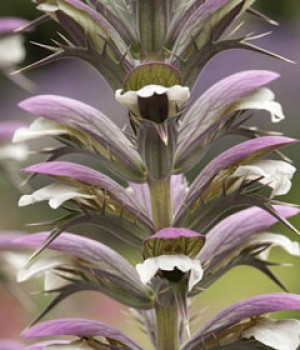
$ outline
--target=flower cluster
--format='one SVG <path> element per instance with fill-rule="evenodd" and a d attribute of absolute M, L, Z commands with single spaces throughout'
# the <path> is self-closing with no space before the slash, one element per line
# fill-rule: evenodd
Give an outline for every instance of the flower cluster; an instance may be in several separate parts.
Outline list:
<path fill-rule="evenodd" d="M 6 17 L 0 19 L 0 71 L 6 75 L 10 79 L 21 87 L 25 89 L 30 90 L 33 88 L 33 84 L 25 77 L 21 74 L 16 75 L 12 74 L 16 68 L 25 58 L 26 53 L 24 43 L 24 35 L 21 33 L 29 31 L 29 29 L 26 29 L 30 22 L 21 18 L 13 17 Z"/>
<path fill-rule="evenodd" d="M 11 75 L 14 69 L 24 60 L 25 56 L 24 38 L 22 34 L 21 34 L 23 26 L 27 26 L 29 22 L 23 19 L 14 17 L 8 17 L 4 18 L 0 18 L 0 72 L 8 77 L 20 86 L 29 89 L 33 84 L 22 75 Z M 0 121 L 0 168 L 11 182 L 18 187 L 20 182 L 20 178 L 18 174 L 18 167 L 16 167 L 16 163 L 24 161 L 29 157 L 29 147 L 24 143 L 12 144 L 11 140 L 14 133 L 20 127 L 25 126 L 25 122 L 11 121 Z"/>
<path fill-rule="evenodd" d="M 292 255 L 300 256 L 299 245 L 282 235 L 268 232 L 277 221 L 297 232 L 287 219 L 299 213 L 298 208 L 273 199 L 289 192 L 295 168 L 278 150 L 297 141 L 247 124 L 257 109 L 269 114 L 272 124 L 284 119 L 282 108 L 267 85 L 278 77 L 276 73 L 264 70 L 242 71 L 219 81 L 197 98 L 192 89 L 203 67 L 217 53 L 233 48 L 243 48 L 279 57 L 254 45 L 252 35 L 235 38 L 237 21 L 243 14 L 256 15 L 272 22 L 252 8 L 254 0 L 165 0 L 36 0 L 37 7 L 43 14 L 34 24 L 52 19 L 65 30 L 55 47 L 48 46 L 52 53 L 49 57 L 25 67 L 23 71 L 63 58 L 78 58 L 86 61 L 98 71 L 114 91 L 116 99 L 126 110 L 128 117 L 127 129 L 121 129 L 106 115 L 85 103 L 62 96 L 42 95 L 29 98 L 19 104 L 22 109 L 38 117 L 32 124 L 18 129 L 13 138 L 14 144 L 48 136 L 58 141 L 59 146 L 41 151 L 48 156 L 46 161 L 27 167 L 24 171 L 31 176 L 39 174 L 49 176 L 55 182 L 20 197 L 20 207 L 48 200 L 51 209 L 64 208 L 65 216 L 52 222 L 54 230 L 26 236 L 11 241 L 10 248 L 15 250 L 34 249 L 34 253 L 17 275 L 20 282 L 39 276 L 44 276 L 44 291 L 56 296 L 35 321 L 40 321 L 53 307 L 72 294 L 88 290 L 98 291 L 136 310 L 137 316 L 156 350 L 245 349 L 295 350 L 300 342 L 300 320 L 273 320 L 264 315 L 274 311 L 300 309 L 300 296 L 287 293 L 277 293 L 252 297 L 228 307 L 200 327 L 194 334 L 190 334 L 189 301 L 200 295 L 229 270 L 238 265 L 250 265 L 264 273 L 282 288 L 282 284 L 269 269 L 268 252 L 274 246 L 280 246 Z M 81 319 L 61 319 L 39 323 L 23 333 L 26 338 L 76 336 L 75 340 L 56 340 L 35 345 L 32 349 L 87 349 L 141 350 L 141 346 L 118 330 L 97 321 Z M 238 134 L 245 140 L 227 149 L 210 161 L 204 155 L 218 140 Z M 66 232 L 80 224 L 94 224 L 97 228 L 99 242 Z M 140 261 L 134 267 L 112 248 L 117 240 L 140 256 Z M 82 154 L 102 171 L 60 158 L 73 154 Z M 200 166 L 202 171 L 189 183 L 184 175 Z M 101 243 L 101 233 L 114 236 L 109 247 Z M 47 256 L 39 255 L 45 248 L 50 252 Z"/>

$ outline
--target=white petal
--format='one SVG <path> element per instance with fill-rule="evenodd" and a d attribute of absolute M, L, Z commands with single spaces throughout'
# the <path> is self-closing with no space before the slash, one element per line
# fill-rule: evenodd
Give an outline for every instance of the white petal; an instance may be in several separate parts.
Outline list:
<path fill-rule="evenodd" d="M 185 102 L 190 98 L 190 91 L 188 87 L 178 86 L 180 85 L 177 85 L 170 87 L 167 93 L 168 98 L 169 102 L 169 112 L 168 110 L 169 117 L 176 116 L 178 113 L 178 106 L 179 106 Z"/>
<path fill-rule="evenodd" d="M 269 175 L 267 174 L 266 174 L 264 170 L 259 167 L 255 165 L 242 165 L 237 168 L 233 174 L 233 176 L 237 176 L 240 177 L 244 176 L 248 178 L 249 180 L 253 180 L 259 177 L 263 176 L 264 177 Z"/>
<path fill-rule="evenodd" d="M 152 84 L 153 85 L 147 85 L 140 89 L 141 90 L 136 91 L 136 93 L 138 97 L 147 98 L 152 96 L 155 94 L 161 95 L 166 93 L 169 89 L 169 88 L 160 85 L 156 85 Z"/>
<path fill-rule="evenodd" d="M 16 130 L 12 140 L 13 143 L 17 143 L 35 139 L 40 138 L 46 136 L 56 136 L 64 134 L 70 134 L 70 130 L 66 127 L 62 125 L 44 118 L 38 118 L 28 127 L 22 127 Z"/>
<path fill-rule="evenodd" d="M 184 87 L 179 85 L 175 85 L 168 88 L 160 85 L 147 85 L 137 91 L 131 91 L 123 92 L 123 90 L 116 90 L 115 97 L 118 102 L 127 108 L 133 113 L 138 116 L 140 115 L 138 103 L 138 97 L 145 98 L 151 98 L 155 94 L 161 95 L 166 94 L 168 98 L 169 104 L 169 116 L 171 117 L 177 114 L 177 107 L 188 100 L 190 97 L 190 92 L 188 87 Z"/>
<path fill-rule="evenodd" d="M 90 195 L 80 191 L 75 188 L 72 189 L 74 190 L 70 189 L 68 192 L 62 193 L 59 195 L 53 196 L 53 197 L 49 199 L 49 205 L 52 209 L 56 209 L 58 208 L 65 202 L 72 199 L 77 199 L 81 198 L 88 199 L 94 199 L 95 197 L 94 195 Z"/>
<path fill-rule="evenodd" d="M 202 268 L 201 264 L 199 260 L 192 260 L 193 264 L 191 267 L 188 290 L 191 291 L 196 284 L 202 279 L 204 272 Z"/>
<path fill-rule="evenodd" d="M 14 145 L 8 144 L 6 145 L 0 146 L 0 159 L 3 160 L 13 160 L 20 161 L 20 162 L 24 161 L 28 158 L 29 154 L 29 148 L 24 144 Z"/>
<path fill-rule="evenodd" d="M 188 256 L 182 255 L 162 255 L 156 258 L 158 263 L 159 269 L 166 271 L 171 271 L 175 269 L 176 268 L 181 271 L 185 273 L 191 270 L 191 260 Z"/>
<path fill-rule="evenodd" d="M 292 184 L 289 177 L 284 174 L 279 174 L 279 175 L 275 177 L 273 181 L 268 184 L 273 190 L 270 197 L 273 198 L 278 195 L 284 195 L 288 193 L 290 191 Z"/>
<path fill-rule="evenodd" d="M 256 234 L 254 235 L 248 240 L 247 245 L 250 244 L 257 244 L 255 243 L 264 244 L 271 244 L 272 247 L 275 246 L 281 247 L 283 249 L 288 253 L 294 256 L 300 256 L 300 247 L 299 243 L 295 241 L 291 241 L 287 236 L 279 234 L 269 233 L 265 232 L 265 233 Z M 267 259 L 269 251 L 265 251 L 258 255 L 263 259 Z"/>
<path fill-rule="evenodd" d="M 37 277 L 41 275 L 46 271 L 49 270 L 54 269 L 63 265 L 70 265 L 70 260 L 68 257 L 60 255 L 59 256 L 55 255 L 47 258 L 40 259 L 35 261 L 18 272 L 17 277 L 17 281 L 19 282 L 23 282 L 28 280 L 32 278 L 33 277 Z"/>
<path fill-rule="evenodd" d="M 74 278 L 74 274 L 70 273 L 63 272 L 59 272 L 59 274 L 51 269 L 44 272 L 44 291 L 48 291 L 58 289 L 66 286 L 70 284 L 70 282 L 66 279 L 61 276 L 64 276 L 68 278 Z M 60 267 L 62 266 L 61 264 Z"/>
<path fill-rule="evenodd" d="M 139 115 L 138 101 L 138 97 L 136 91 L 130 91 L 123 93 L 123 90 L 121 89 L 117 90 L 116 89 L 115 96 L 116 100 L 122 105 L 130 110 L 133 114 L 138 115 Z"/>
<path fill-rule="evenodd" d="M 46 13 L 51 14 L 60 9 L 57 3 L 57 0 L 47 0 L 45 1 L 44 1 L 36 7 L 38 10 L 46 12 Z"/>
<path fill-rule="evenodd" d="M 293 175 L 296 170 L 296 168 L 288 162 L 279 160 L 261 160 L 255 162 L 256 166 L 258 166 L 266 172 L 264 173 L 274 173 L 279 172 L 283 174 L 289 176 L 287 177 L 292 178 Z"/>
<path fill-rule="evenodd" d="M 24 39 L 22 35 L 13 35 L 5 37 L 4 37 L 0 39 L 0 67 L 4 68 L 11 67 L 12 67 L 18 64 L 24 60 L 25 56 Z"/>
<path fill-rule="evenodd" d="M 79 198 L 92 199 L 96 197 L 93 195 L 87 194 L 83 191 L 73 186 L 57 183 L 55 183 L 42 188 L 34 192 L 30 195 L 23 195 L 20 199 L 18 204 L 20 207 L 28 205 L 47 200 L 49 201 L 49 205 L 52 209 L 56 209 L 60 206 L 66 201 L 72 199 L 77 199 Z"/>
<path fill-rule="evenodd" d="M 283 195 L 288 193 L 291 187 L 291 180 L 296 170 L 294 166 L 284 161 L 276 160 L 261 160 L 248 165 L 243 165 L 237 168 L 232 176 L 245 177 L 249 180 L 254 180 L 260 177 L 264 177 L 258 181 L 259 182 L 272 188 L 271 198 L 278 195 Z"/>
<path fill-rule="evenodd" d="M 151 258 L 147 259 L 142 263 L 136 265 L 136 269 L 139 275 L 142 282 L 142 283 L 147 284 L 148 284 L 158 271 L 159 269 L 159 267 L 155 258 Z"/>
<path fill-rule="evenodd" d="M 9 264 L 13 269 L 13 270 L 17 271 L 24 267 L 24 265 L 27 259 L 28 259 L 28 255 L 23 253 L 9 252 L 4 252 L 0 253 L 3 255 L 3 260 Z"/>
<path fill-rule="evenodd" d="M 258 321 L 256 325 L 243 333 L 241 337 L 248 339 L 253 337 L 260 342 L 276 350 L 296 350 L 300 343 L 300 320 L 281 320 L 263 319 Z"/>
<path fill-rule="evenodd" d="M 160 256 L 148 258 L 143 263 L 136 266 L 137 272 L 139 273 L 142 283 L 146 284 L 150 282 L 151 280 L 159 270 L 166 271 L 172 271 L 176 268 L 181 271 L 185 273 L 190 271 L 189 286 L 189 292 L 202 278 L 203 274 L 203 270 L 201 266 L 200 261 L 191 259 L 187 256 L 183 255 L 160 255 Z"/>
<path fill-rule="evenodd" d="M 175 102 L 179 105 L 187 101 L 190 97 L 190 92 L 189 88 L 185 86 L 175 85 L 168 89 L 167 94 L 169 101 Z"/>
<path fill-rule="evenodd" d="M 252 109 L 263 110 L 268 111 L 271 115 L 271 121 L 274 123 L 278 122 L 284 119 L 285 117 L 283 113 L 281 105 L 278 102 L 274 101 L 275 96 L 273 92 L 267 88 L 263 87 L 258 89 L 253 93 L 242 99 L 234 106 L 234 110 Z"/>

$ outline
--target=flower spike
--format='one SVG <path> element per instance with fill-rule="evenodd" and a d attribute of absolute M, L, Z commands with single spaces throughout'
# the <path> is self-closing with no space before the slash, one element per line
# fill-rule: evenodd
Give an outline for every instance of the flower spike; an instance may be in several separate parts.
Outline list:
<path fill-rule="evenodd" d="M 50 208 L 63 210 L 62 216 L 41 224 L 52 226 L 49 232 L 23 236 L 14 241 L 2 240 L 1 255 L 6 266 L 15 255 L 6 254 L 3 249 L 36 250 L 17 274 L 20 282 L 36 277 L 44 278 L 43 292 L 54 297 L 33 322 L 39 321 L 69 296 L 84 291 L 98 291 L 133 309 L 134 317 L 150 339 L 155 350 L 255 350 L 259 349 L 294 350 L 300 345 L 300 321 L 291 319 L 279 320 L 267 318 L 266 313 L 284 310 L 300 310 L 300 296 L 288 293 L 276 293 L 248 298 L 226 308 L 191 334 L 189 308 L 193 298 L 209 292 L 209 287 L 232 268 L 243 265 L 253 267 L 267 276 L 283 290 L 288 291 L 271 268 L 285 263 L 269 261 L 269 252 L 276 245 L 295 257 L 300 257 L 300 245 L 278 232 L 272 233 L 269 227 L 279 222 L 298 234 L 289 218 L 299 213 L 299 207 L 273 199 L 289 193 L 296 168 L 278 149 L 298 142 L 278 132 L 262 130 L 252 124 L 256 110 L 270 116 L 270 124 L 284 121 L 283 109 L 267 85 L 279 77 L 278 73 L 266 70 L 242 71 L 224 78 L 199 95 L 195 89 L 195 83 L 210 59 L 227 49 L 243 49 L 280 59 L 285 58 L 256 46 L 253 42 L 267 34 L 237 34 L 247 15 L 258 17 L 270 25 L 276 23 L 255 9 L 252 0 L 32 0 L 42 15 L 31 23 L 21 23 L 18 19 L 0 20 L 0 53 L 6 40 L 12 45 L 0 57 L 0 69 L 8 71 L 24 56 L 24 49 L 18 45 L 19 35 L 47 21 L 54 21 L 58 28 L 58 39 L 36 45 L 49 51 L 51 55 L 18 71 L 24 71 L 66 58 L 80 59 L 90 64 L 114 92 L 115 100 L 123 107 L 122 128 L 97 109 L 74 99 L 53 95 L 40 95 L 27 98 L 18 105 L 38 118 L 30 126 L 22 125 L 15 133 L 12 146 L 6 147 L 10 126 L 0 124 L 3 145 L 0 149 L 0 159 L 31 140 L 50 136 L 54 142 L 51 147 L 43 146 L 35 152 L 47 158 L 40 163 L 27 166 L 24 171 L 31 176 L 47 175 L 51 182 L 44 187 L 27 191 L 20 197 L 20 207 L 48 200 Z M 97 321 L 81 319 L 48 320 L 24 331 L 25 338 L 68 335 L 68 340 L 52 340 L 31 345 L 27 350 L 142 350 L 141 346 L 116 329 Z M 233 139 L 212 159 L 205 157 L 210 148 L 225 137 L 238 136 L 244 138 L 239 144 Z M 91 233 L 96 241 L 67 232 L 79 225 L 91 225 L 98 230 Z M 16 153 L 2 164 L 23 156 Z M 129 259 L 112 250 L 113 246 Z M 13 32 L 18 21 L 22 26 Z"/>

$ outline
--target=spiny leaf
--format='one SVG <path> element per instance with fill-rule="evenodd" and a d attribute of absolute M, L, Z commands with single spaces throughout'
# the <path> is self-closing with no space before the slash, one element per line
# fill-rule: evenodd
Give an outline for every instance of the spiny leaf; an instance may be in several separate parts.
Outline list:
<path fill-rule="evenodd" d="M 263 20 L 269 24 L 277 26 L 280 24 L 266 15 L 262 13 L 251 7 L 246 11 L 249 13 Z"/>
<path fill-rule="evenodd" d="M 55 293 L 59 292 L 59 295 L 54 298 L 39 314 L 39 315 L 30 323 L 29 328 L 38 322 L 57 305 L 62 301 L 67 298 L 67 297 L 79 292 L 86 290 L 93 290 L 97 291 L 99 288 L 95 283 L 91 283 L 91 282 L 88 283 L 84 282 L 86 283 L 76 284 L 71 284 L 59 289 L 50 291 L 47 291 L 47 293 Z"/>
<path fill-rule="evenodd" d="M 62 232 L 75 225 L 83 222 L 85 217 L 84 215 L 79 215 L 81 216 L 76 216 L 66 222 L 55 228 L 51 231 L 48 237 L 42 245 L 29 257 L 27 262 L 31 262 L 34 259 L 48 247 L 50 243 L 54 241 Z"/>
<path fill-rule="evenodd" d="M 51 20 L 51 17 L 47 14 L 43 14 L 45 15 L 40 16 L 33 20 L 27 23 L 23 26 L 19 27 L 15 32 L 16 33 L 24 32 L 33 30 L 36 26 L 40 25 L 47 22 Z"/>
<path fill-rule="evenodd" d="M 263 201 L 257 206 L 259 206 L 263 209 L 268 212 L 276 218 L 280 222 L 286 226 L 290 230 L 298 235 L 300 235 L 300 233 L 297 228 L 293 225 L 285 218 L 278 213 L 271 204 L 284 204 L 278 201 L 271 201 L 270 203 L 264 202 Z"/>
<path fill-rule="evenodd" d="M 285 286 L 274 274 L 268 267 L 269 263 L 253 258 L 249 257 L 244 260 L 242 259 L 239 263 L 239 265 L 246 265 L 251 266 L 259 270 L 272 280 L 273 282 L 283 290 L 286 292 L 290 292 L 289 291 Z"/>
<path fill-rule="evenodd" d="M 239 48 L 248 50 L 266 55 L 271 57 L 288 63 L 292 63 L 295 64 L 296 62 L 285 57 L 272 52 L 264 49 L 249 42 L 250 41 L 255 39 L 255 37 L 253 38 L 250 36 L 239 42 L 239 45 L 235 48 Z"/>

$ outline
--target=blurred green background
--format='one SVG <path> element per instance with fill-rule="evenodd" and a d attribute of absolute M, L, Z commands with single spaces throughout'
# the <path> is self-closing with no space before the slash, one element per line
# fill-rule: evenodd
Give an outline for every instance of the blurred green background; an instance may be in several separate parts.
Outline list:
<path fill-rule="evenodd" d="M 277 100 L 282 103 L 287 119 L 278 125 L 271 125 L 268 116 L 259 117 L 260 126 L 265 129 L 272 128 L 294 137 L 300 138 L 300 70 L 298 64 L 291 64 L 248 53 L 230 52 L 216 58 L 209 64 L 199 82 L 198 87 L 202 91 L 217 80 L 237 71 L 247 69 L 269 69 L 279 72 L 282 77 L 271 86 L 275 93 Z M 126 115 L 116 104 L 112 92 L 108 90 L 103 80 L 84 64 L 69 61 L 41 68 L 26 75 L 37 84 L 35 93 L 50 93 L 61 94 L 80 99 L 99 108 L 121 125 Z M 255 7 L 279 22 L 280 27 L 271 27 L 252 17 L 247 27 L 260 33 L 272 30 L 273 34 L 259 41 L 261 46 L 287 57 L 296 62 L 300 62 L 300 0 L 260 0 Z M 242 267 L 232 271 L 213 286 L 208 293 L 204 293 L 193 306 L 194 312 L 203 310 L 204 319 L 218 310 L 223 306 L 246 296 L 267 292 L 278 291 L 278 288 L 258 272 L 246 267 Z M 35 229 L 24 226 L 29 223 L 57 217 L 58 213 L 50 209 L 46 204 L 22 208 L 16 207 L 20 192 L 3 176 L 0 180 L 0 230 L 25 230 L 33 233 Z M 120 324 L 135 337 L 135 328 L 125 322 L 126 317 L 119 314 L 119 305 L 97 294 L 90 293 L 72 298 L 57 309 L 56 316 L 91 317 L 114 324 Z M 6 289 L 0 287 L 0 337 L 18 336 L 19 332 L 46 301 L 42 296 L 38 297 L 38 307 L 29 306 L 29 311 L 14 299 Z M 14 85 L 7 78 L 0 76 L 0 119 L 13 119 L 30 120 L 29 116 L 23 114 L 16 106 L 19 101 L 31 95 Z M 30 43 L 32 41 L 49 44 L 51 39 L 57 36 L 57 27 L 52 23 L 47 23 L 28 35 L 26 46 L 27 50 L 26 64 L 45 56 L 48 52 Z M 284 282 L 289 290 L 300 293 L 300 282 L 299 277 L 300 261 L 276 250 L 272 256 L 275 262 L 282 260 L 295 265 L 295 267 L 277 267 L 273 269 Z M 32 2 L 24 0 L 1 0 L 0 9 L 0 16 L 17 16 L 34 19 L 38 14 Z M 300 204 L 300 174 L 295 174 L 293 190 L 284 200 Z M 294 161 L 300 168 L 300 147 L 296 145 L 285 151 Z M 291 221 L 300 229 L 300 218 L 295 218 Z M 287 232 L 282 227 L 278 226 L 273 232 Z M 292 316 L 300 318 L 299 312 Z M 295 239 L 299 238 L 287 233 Z"/>

